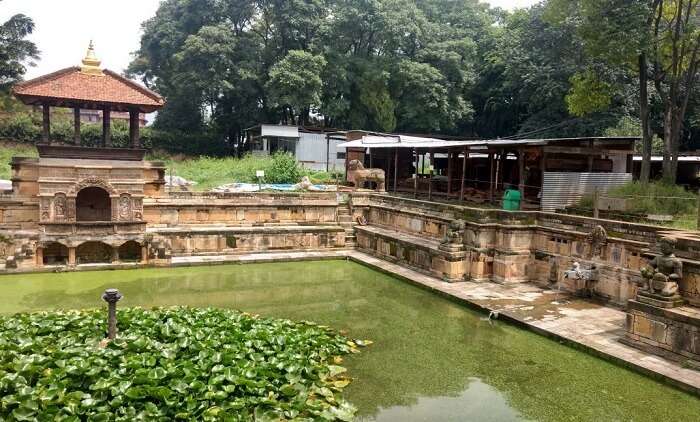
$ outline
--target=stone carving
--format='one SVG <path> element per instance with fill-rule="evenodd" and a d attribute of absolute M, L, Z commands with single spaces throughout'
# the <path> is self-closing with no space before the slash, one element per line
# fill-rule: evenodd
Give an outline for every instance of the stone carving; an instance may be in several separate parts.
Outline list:
<path fill-rule="evenodd" d="M 131 220 L 131 199 L 128 194 L 124 194 L 120 196 L 118 206 L 119 220 Z"/>
<path fill-rule="evenodd" d="M 639 295 L 643 296 L 647 295 L 658 296 L 669 299 L 680 299 L 678 292 L 678 282 L 682 276 L 682 261 L 673 254 L 675 247 L 675 240 L 668 237 L 662 237 L 658 242 L 661 254 L 654 257 L 649 263 L 649 267 L 641 269 L 641 275 L 645 282 L 640 288 Z M 641 301 L 643 299 L 637 298 Z"/>
<path fill-rule="evenodd" d="M 65 194 L 61 193 L 57 193 L 54 197 L 53 205 L 54 211 L 54 220 L 62 220 L 66 218 L 67 214 L 67 205 L 66 198 Z"/>
<path fill-rule="evenodd" d="M 81 180 L 72 187 L 69 193 L 70 196 L 75 196 L 81 190 L 88 187 L 99 187 L 107 191 L 110 195 L 114 195 L 117 193 L 113 186 L 105 180 L 99 177 L 91 176 L 85 178 Z"/>
<path fill-rule="evenodd" d="M 442 241 L 443 244 L 463 244 L 463 239 L 465 224 L 463 220 L 452 220 L 449 225 L 445 236 Z"/>
<path fill-rule="evenodd" d="M 347 181 L 352 183 L 357 188 L 362 187 L 364 183 L 369 181 L 377 184 L 376 191 L 385 192 L 385 175 L 384 170 L 376 168 L 365 169 L 362 163 L 358 160 L 351 160 L 348 164 Z"/>
<path fill-rule="evenodd" d="M 588 236 L 588 240 L 591 246 L 591 257 L 602 257 L 604 248 L 607 244 L 607 233 L 603 226 L 597 225 L 591 232 Z"/>
<path fill-rule="evenodd" d="M 455 251 L 459 251 L 464 249 L 464 240 L 465 222 L 459 219 L 457 220 L 452 220 L 449 225 L 447 229 L 446 233 L 441 242 L 440 248 L 444 250 Z"/>
<path fill-rule="evenodd" d="M 598 281 L 598 271 L 594 265 L 587 269 L 581 268 L 581 267 L 579 262 L 574 262 L 571 269 L 564 271 L 564 277 L 568 279 L 581 280 L 588 282 L 589 281 Z"/>
<path fill-rule="evenodd" d="M 50 218 L 51 212 L 50 214 L 51 206 L 51 199 L 48 197 L 41 197 L 40 200 L 40 221 L 45 222 L 50 221 L 51 216 Z"/>

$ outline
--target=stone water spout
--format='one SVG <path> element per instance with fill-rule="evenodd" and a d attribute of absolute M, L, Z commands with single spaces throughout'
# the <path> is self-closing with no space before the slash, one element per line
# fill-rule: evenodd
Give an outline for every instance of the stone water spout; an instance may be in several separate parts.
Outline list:
<path fill-rule="evenodd" d="M 594 264 L 588 269 L 581 268 L 580 262 L 574 262 L 572 268 L 568 270 L 564 271 L 564 277 L 568 279 L 578 280 L 582 280 L 587 282 L 592 281 L 598 281 L 598 271 Z"/>

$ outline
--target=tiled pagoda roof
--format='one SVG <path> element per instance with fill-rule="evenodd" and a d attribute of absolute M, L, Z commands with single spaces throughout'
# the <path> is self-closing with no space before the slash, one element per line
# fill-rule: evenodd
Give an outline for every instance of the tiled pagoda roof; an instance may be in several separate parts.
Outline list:
<path fill-rule="evenodd" d="M 81 67 L 76 66 L 63 69 L 40 77 L 16 84 L 13 90 L 14 95 L 26 104 L 38 104 L 47 103 L 54 106 L 89 108 L 100 108 L 109 105 L 112 110 L 125 111 L 135 108 L 142 112 L 152 112 L 162 107 L 166 103 L 160 95 L 112 71 L 104 69 L 101 74 L 92 74 L 81 71 Z"/>

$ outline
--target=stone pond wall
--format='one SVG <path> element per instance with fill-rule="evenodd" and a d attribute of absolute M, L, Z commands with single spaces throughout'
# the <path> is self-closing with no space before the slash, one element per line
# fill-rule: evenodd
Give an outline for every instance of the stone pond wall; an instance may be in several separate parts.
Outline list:
<path fill-rule="evenodd" d="M 530 281 L 545 286 L 555 286 L 584 295 L 591 295 L 622 306 L 634 296 L 640 276 L 639 270 L 654 253 L 658 234 L 670 234 L 677 238 L 677 255 L 684 260 L 684 275 L 680 287 L 682 295 L 691 304 L 700 304 L 700 263 L 697 259 L 700 248 L 700 239 L 665 229 L 660 227 L 541 212 L 510 212 L 493 209 L 480 209 L 442 204 L 385 195 L 360 195 L 352 198 L 353 214 L 366 218 L 367 226 L 357 226 L 358 247 L 367 252 L 435 274 L 440 272 L 440 243 L 448 229 L 450 221 L 460 219 L 466 223 L 463 238 L 465 253 L 463 271 L 465 279 L 506 283 Z M 564 278 L 564 271 L 571 268 L 575 260 L 585 269 L 595 267 L 598 273 L 597 281 L 584 281 Z M 598 227 L 602 227 L 604 235 L 600 237 Z"/>

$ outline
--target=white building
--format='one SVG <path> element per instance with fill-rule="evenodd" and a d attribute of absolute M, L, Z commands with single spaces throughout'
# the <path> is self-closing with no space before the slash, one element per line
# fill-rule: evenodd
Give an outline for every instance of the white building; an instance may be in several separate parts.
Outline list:
<path fill-rule="evenodd" d="M 320 129 L 313 129 L 294 126 L 263 124 L 246 129 L 246 136 L 247 150 L 256 155 L 270 155 L 278 151 L 291 152 L 303 166 L 310 169 L 327 171 L 338 170 L 344 170 L 345 162 L 345 148 L 338 149 L 336 145 L 345 142 L 345 138 L 339 139 L 334 138 L 331 131 Z"/>

